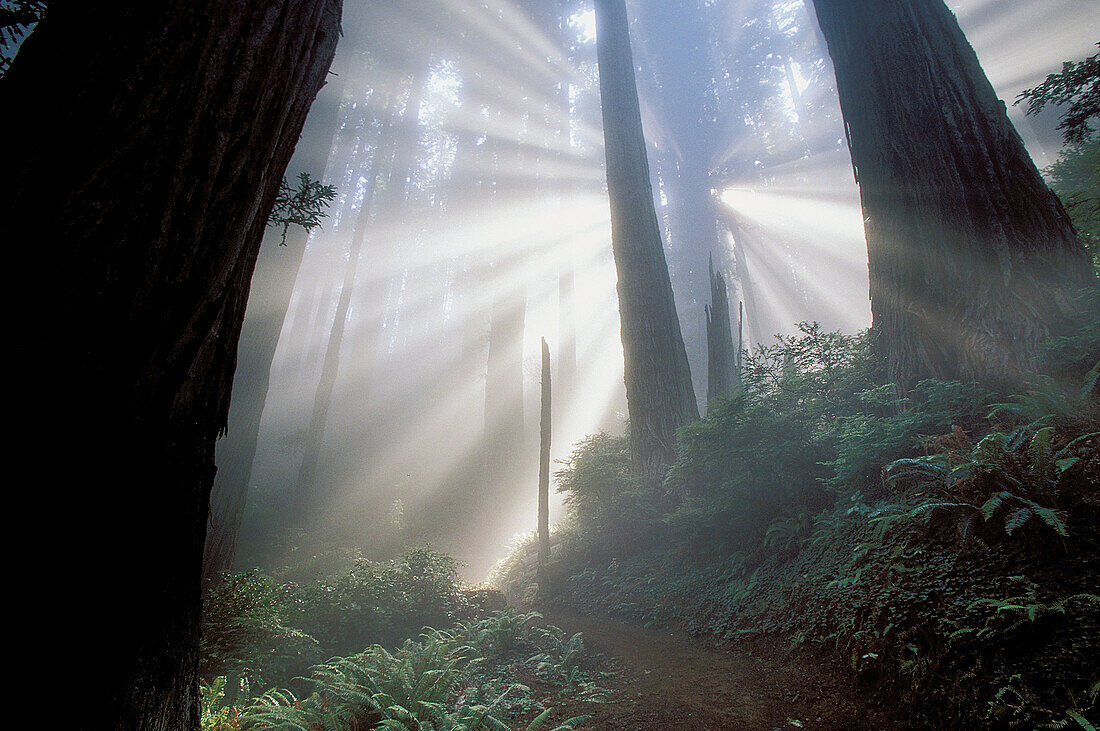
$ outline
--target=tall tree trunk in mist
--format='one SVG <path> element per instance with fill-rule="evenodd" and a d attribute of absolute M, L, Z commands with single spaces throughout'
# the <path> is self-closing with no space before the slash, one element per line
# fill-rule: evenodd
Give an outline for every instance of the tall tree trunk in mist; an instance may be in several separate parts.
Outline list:
<path fill-rule="evenodd" d="M 559 340 L 557 362 L 559 394 L 563 394 L 567 400 L 575 397 L 578 378 L 577 353 L 575 268 L 571 258 L 562 264 L 559 271 L 558 290 L 558 336 Z"/>
<path fill-rule="evenodd" d="M 654 206 L 631 52 L 625 0 L 596 0 L 597 50 L 614 255 L 618 278 L 618 294 L 625 365 L 625 380 L 630 420 L 630 444 L 635 468 L 644 474 L 657 474 L 674 459 L 676 429 L 699 416 Z"/>
<path fill-rule="evenodd" d="M 1090 280 L 1088 260 L 1059 201 L 1047 188 L 951 11 L 942 0 L 815 0 L 816 12 L 835 67 L 839 94 L 866 222 L 873 324 L 886 355 L 889 377 L 903 391 L 924 378 L 973 379 L 1009 387 L 1035 366 L 1041 341 L 1062 328 L 1072 313 L 1071 294 Z"/>
<path fill-rule="evenodd" d="M 714 81 L 725 73 L 720 64 L 713 25 L 719 13 L 703 0 L 640 0 L 634 3 L 643 31 L 645 60 L 641 64 L 651 69 L 653 109 L 665 138 L 660 159 L 660 180 L 668 201 L 667 228 L 670 273 L 678 311 L 695 313 L 706 302 L 709 282 L 703 282 L 709 259 L 716 258 L 721 269 L 731 262 L 728 250 L 723 241 L 714 210 L 711 169 L 726 142 L 718 121 L 722 118 Z M 700 318 L 690 317 L 680 323 L 697 394 L 706 391 L 706 331 Z"/>
<path fill-rule="evenodd" d="M 722 274 L 714 271 L 712 262 L 709 268 L 711 294 L 711 304 L 705 308 L 708 357 L 708 390 L 707 395 L 708 405 L 720 397 L 729 395 L 738 381 L 737 355 L 733 339 L 728 296 L 725 280 Z"/>
<path fill-rule="evenodd" d="M 304 525 L 312 515 L 323 509 L 323 502 L 332 495 L 317 485 L 321 451 L 340 364 L 340 354 L 355 287 L 359 261 L 368 229 L 371 225 L 371 212 L 384 164 L 397 157 L 398 138 L 393 129 L 397 119 L 383 124 L 365 181 L 364 196 L 357 216 L 348 250 L 348 259 L 333 321 L 323 357 L 321 371 L 314 399 L 310 420 L 303 447 L 303 456 L 295 486 L 293 505 L 294 519 Z M 416 85 L 402 122 L 414 124 L 420 108 Z M 405 175 L 405 169 L 398 170 L 394 168 L 391 172 L 391 185 L 396 185 L 393 175 Z M 406 119 L 412 110 L 412 122 Z"/>
<path fill-rule="evenodd" d="M 216 444 L 217 471 L 211 495 L 210 516 L 204 552 L 203 574 L 208 577 L 232 567 L 234 559 L 258 442 L 260 423 L 268 392 L 272 365 L 308 240 L 308 231 L 295 225 L 287 234 L 284 246 L 277 243 L 274 235 L 269 235 L 260 251 L 250 289 L 251 293 L 242 328 L 226 434 Z M 298 172 L 308 172 L 317 180 L 323 176 L 339 120 L 339 112 L 344 85 L 338 77 L 324 87 L 312 107 L 288 170 L 288 177 L 294 179 Z"/>
<path fill-rule="evenodd" d="M 540 452 L 538 494 L 538 561 L 541 572 L 549 558 L 550 547 L 549 538 L 549 493 L 550 471 L 551 435 L 552 424 L 551 407 L 552 392 L 550 351 L 545 337 L 541 341 L 541 405 L 540 428 Z"/>
<path fill-rule="evenodd" d="M 485 434 L 489 483 L 493 491 L 507 489 L 511 471 L 517 467 L 517 461 L 524 450 L 525 438 L 523 399 L 523 339 L 526 317 L 526 298 L 521 290 L 514 289 L 497 295 L 491 308 L 486 377 L 485 412 Z M 492 281 L 500 281 L 500 276 L 493 276 Z"/>
<path fill-rule="evenodd" d="M 339 0 L 234 0 L 201 4 L 174 2 L 58 3 L 28 40 L 0 85 L 0 138 L 6 174 L 19 184 L 0 197 L 0 238 L 7 242 L 13 300 L 24 305 L 14 322 L 16 454 L 39 470 L 24 513 L 48 519 L 50 544 L 65 556 L 63 581 L 52 566 L 30 562 L 25 589 L 35 598 L 31 611 L 72 605 L 74 597 L 102 611 L 84 621 L 30 623 L 35 656 L 50 667 L 32 667 L 35 677 L 54 676 L 59 660 L 76 681 L 67 685 L 65 702 L 49 709 L 54 727 L 154 731 L 198 728 L 197 664 L 201 566 L 216 435 L 226 425 L 236 352 L 250 279 L 270 209 L 311 103 L 323 83 L 338 40 Z"/>
<path fill-rule="evenodd" d="M 559 266 L 558 291 L 558 330 L 557 381 L 559 412 L 562 404 L 575 398 L 578 381 L 575 250 L 572 239 L 564 242 L 565 257 Z M 551 99 L 556 98 L 560 124 L 556 132 L 562 148 L 556 159 L 566 162 L 575 153 L 571 139 L 572 105 L 569 79 L 562 79 L 559 84 L 555 94 L 550 94 Z M 552 6 L 548 6 L 556 19 L 557 40 L 563 48 L 568 47 L 571 31 L 567 14 Z M 576 203 L 580 186 L 574 181 L 568 181 L 559 195 L 563 214 Z"/>
<path fill-rule="evenodd" d="M 774 335 L 777 329 L 768 330 L 768 323 L 764 321 L 763 304 L 759 300 L 756 284 L 748 270 L 746 244 L 748 237 L 744 227 L 733 212 L 715 201 L 714 206 L 721 223 L 729 233 L 733 245 L 736 279 L 740 286 L 741 294 L 744 300 L 744 308 L 747 312 L 749 336 L 748 344 L 742 339 L 741 350 L 746 345 L 761 344 L 767 336 Z"/>

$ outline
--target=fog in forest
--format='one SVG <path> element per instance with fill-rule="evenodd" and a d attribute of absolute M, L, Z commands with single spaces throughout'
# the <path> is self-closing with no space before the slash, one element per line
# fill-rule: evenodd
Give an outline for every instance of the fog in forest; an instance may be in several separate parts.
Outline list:
<path fill-rule="evenodd" d="M 409 546 L 430 544 L 465 561 L 467 579 L 481 579 L 515 536 L 535 529 L 539 439 L 539 342 L 546 337 L 553 365 L 553 460 L 566 460 L 578 439 L 600 430 L 623 431 L 626 411 L 591 6 L 529 0 L 348 1 L 335 64 L 306 124 L 287 177 L 305 172 L 335 187 L 336 195 L 320 227 L 306 237 L 297 229 L 271 229 L 261 250 L 240 347 L 228 433 L 219 444 L 212 520 L 216 525 L 230 483 L 248 481 L 237 565 L 273 565 L 288 548 L 358 547 L 370 558 L 390 558 Z M 698 16 L 682 15 L 662 0 L 635 0 L 627 4 L 655 199 L 697 398 L 703 408 L 707 390 L 706 319 L 711 264 L 728 282 L 736 343 L 738 304 L 743 303 L 743 347 L 769 342 L 804 320 L 852 333 L 869 325 L 867 254 L 860 208 L 828 53 L 802 1 L 752 0 L 706 3 Z M 1088 56 L 1098 31 L 1096 4 L 1079 0 L 968 0 L 950 4 L 1040 169 L 1060 148 L 1056 112 L 1027 118 L 1010 102 L 1070 58 Z M 564 513 L 552 495 L 551 522 Z"/>

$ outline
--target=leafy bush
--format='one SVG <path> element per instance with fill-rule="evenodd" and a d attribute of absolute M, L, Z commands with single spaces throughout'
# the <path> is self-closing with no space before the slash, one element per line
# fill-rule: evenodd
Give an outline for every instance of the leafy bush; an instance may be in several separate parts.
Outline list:
<path fill-rule="evenodd" d="M 254 569 L 246 572 L 225 574 L 219 581 L 208 583 L 204 597 L 200 651 L 200 674 L 204 677 L 227 676 L 232 683 L 250 679 L 259 685 L 269 684 L 293 675 L 322 658 L 317 641 L 307 633 L 287 624 L 288 607 L 282 595 L 282 589 L 272 579 Z"/>
<path fill-rule="evenodd" d="M 418 547 L 394 562 L 380 563 L 357 557 L 349 567 L 333 575 L 303 583 L 285 581 L 280 583 L 256 570 L 225 574 L 208 584 L 204 599 L 200 673 L 207 679 L 224 674 L 232 681 L 243 677 L 260 686 L 281 682 L 285 683 L 324 657 L 351 653 L 374 644 L 393 646 L 419 633 L 424 626 L 447 626 L 467 615 L 470 606 L 459 581 L 457 561 L 448 555 Z"/>
<path fill-rule="evenodd" d="M 578 635 L 565 646 L 570 655 L 564 656 L 551 644 L 533 658 L 521 659 L 515 653 L 539 648 L 540 638 L 561 636 L 560 630 L 535 628 L 531 621 L 539 615 L 518 615 L 504 611 L 479 622 L 468 622 L 451 631 L 426 630 L 417 641 L 408 640 L 392 652 L 378 645 L 351 656 L 334 658 L 311 669 L 312 692 L 301 700 L 287 690 L 272 690 L 255 699 L 231 704 L 225 700 L 225 677 L 203 687 L 202 731 L 285 729 L 309 729 L 315 731 L 339 731 L 370 728 L 409 731 L 511 731 L 516 721 L 504 706 L 508 695 L 529 690 L 515 683 L 487 702 L 481 702 L 481 688 L 490 685 L 477 675 L 480 667 L 493 657 L 523 664 L 547 663 L 556 668 L 569 664 L 574 680 L 581 643 Z M 551 708 L 545 708 L 521 728 L 529 730 L 567 731 L 586 718 L 573 717 L 550 728 Z"/>
<path fill-rule="evenodd" d="M 681 430 L 680 455 L 668 481 L 684 498 L 681 508 L 665 518 L 681 537 L 696 546 L 722 546 L 725 551 L 756 550 L 766 543 L 769 526 L 777 527 L 832 508 L 838 497 L 845 500 L 857 495 L 882 496 L 881 469 L 892 459 L 920 452 L 920 434 L 933 433 L 957 424 L 974 425 L 987 410 L 993 393 L 976 385 L 931 380 L 920 383 L 904 401 L 895 398 L 892 387 L 876 385 L 880 372 L 868 337 L 823 332 L 819 326 L 803 323 L 797 336 L 780 338 L 775 345 L 758 349 L 748 357 L 741 390 L 715 408 L 702 420 Z"/>
<path fill-rule="evenodd" d="M 761 634 L 783 634 L 793 645 L 816 644 L 844 658 L 853 671 L 904 702 L 916 727 L 975 726 L 1065 727 L 1096 716 L 1094 658 L 1100 654 L 1100 610 L 1092 599 L 1100 560 L 1100 420 L 1097 395 L 1100 312 L 1094 292 L 1081 330 L 1047 344 L 1048 375 L 1036 375 L 1021 394 L 996 394 L 976 384 L 927 380 L 900 399 L 883 381 L 869 337 L 826 333 L 813 324 L 747 357 L 741 390 L 714 406 L 704 419 L 681 430 L 679 457 L 664 485 L 641 485 L 630 476 L 626 441 L 602 434 L 581 443 L 560 475 L 573 521 L 552 564 L 564 578 L 558 600 L 614 613 L 646 624 L 678 620 L 689 629 L 733 639 Z M 522 584 L 521 564 L 515 563 L 509 580 Z"/>
<path fill-rule="evenodd" d="M 600 433 L 583 440 L 555 475 L 559 492 L 563 492 L 572 520 L 569 528 L 573 536 L 583 542 L 586 537 L 592 537 L 602 552 L 630 553 L 634 548 L 647 540 L 660 524 L 661 506 L 665 501 L 663 488 L 634 474 L 632 470 L 627 438 Z"/>

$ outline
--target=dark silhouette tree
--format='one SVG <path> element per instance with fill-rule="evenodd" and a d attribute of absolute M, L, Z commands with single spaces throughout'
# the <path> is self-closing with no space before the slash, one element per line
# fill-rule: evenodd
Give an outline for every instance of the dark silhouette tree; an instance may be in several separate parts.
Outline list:
<path fill-rule="evenodd" d="M 942 0 L 815 0 L 816 12 L 835 67 L 838 90 L 863 208 L 868 249 L 873 326 L 884 350 L 890 379 L 903 391 L 923 378 L 973 379 L 1004 386 L 1014 384 L 1035 365 L 1043 340 L 1063 327 L 1073 312 L 1072 293 L 1090 280 L 1088 259 L 1062 206 L 1043 181 L 953 14 Z"/>
<path fill-rule="evenodd" d="M 634 72 L 625 0 L 597 0 L 595 4 L 597 25 L 597 51 L 605 144 L 606 170 L 611 211 L 613 253 L 617 269 L 621 335 L 624 351 L 626 389 L 630 422 L 630 443 L 635 470 L 654 475 L 674 460 L 676 428 L 698 418 L 698 410 L 654 206 Z"/>
<path fill-rule="evenodd" d="M 250 279 L 268 216 L 311 103 L 325 79 L 338 40 L 340 0 L 236 0 L 150 3 L 131 0 L 114 4 L 55 3 L 0 81 L 0 146 L 11 185 L 0 199 L 0 238 L 11 243 L 8 264 L 19 272 L 8 292 L 24 308 L 13 329 L 12 361 L 19 388 L 11 403 L 20 430 L 11 445 L 38 474 L 25 508 L 30 515 L 49 516 L 52 544 L 66 556 L 64 576 L 32 561 L 25 589 L 36 598 L 31 608 L 80 606 L 81 620 L 23 626 L 41 640 L 33 655 L 51 666 L 30 668 L 39 677 L 56 676 L 58 661 L 74 679 L 64 703 L 49 709 L 55 727 L 154 731 L 198 728 L 197 663 L 201 564 L 216 435 L 226 424 L 232 376 Z"/>

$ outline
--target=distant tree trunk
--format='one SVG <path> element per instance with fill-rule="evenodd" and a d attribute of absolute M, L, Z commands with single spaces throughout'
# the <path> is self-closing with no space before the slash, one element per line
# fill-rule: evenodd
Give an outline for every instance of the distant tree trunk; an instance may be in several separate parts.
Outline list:
<path fill-rule="evenodd" d="M 1059 201 L 1045 185 L 953 15 L 942 0 L 816 0 L 816 11 L 836 72 L 840 100 L 862 201 L 868 247 L 873 325 L 886 355 L 889 378 L 904 391 L 923 378 L 974 379 L 998 386 L 1011 386 L 1036 365 L 1041 341 L 1062 328 L 1072 313 L 1071 294 L 1090 280 L 1088 260 Z"/>
<path fill-rule="evenodd" d="M 647 474 L 658 474 L 674 460 L 676 428 L 698 418 L 698 411 L 654 206 L 634 75 L 625 0 L 596 0 L 597 49 L 605 144 L 606 166 L 611 212 L 613 250 L 618 277 L 618 293 L 625 366 L 625 381 L 630 421 L 630 443 L 635 470 Z"/>
<path fill-rule="evenodd" d="M 485 422 L 489 480 L 494 491 L 505 487 L 506 478 L 515 466 L 517 458 L 525 446 L 523 390 L 523 338 L 526 316 L 526 299 L 522 292 L 501 293 L 492 304 L 486 374 Z"/>
<path fill-rule="evenodd" d="M 252 279 L 251 295 L 243 324 L 226 433 L 216 444 L 217 471 L 211 495 L 210 516 L 204 552 L 203 574 L 208 577 L 232 568 L 259 436 L 260 422 L 266 401 L 272 365 L 308 240 L 308 233 L 302 227 L 291 227 L 282 246 L 271 235 L 260 252 Z M 293 180 L 295 170 L 311 173 L 317 180 L 323 176 L 336 131 L 344 84 L 339 81 L 325 86 L 312 108 L 288 171 Z"/>
<path fill-rule="evenodd" d="M 743 353 L 745 349 L 744 334 L 744 309 L 743 302 L 739 300 L 739 320 L 737 344 L 735 363 L 735 385 L 740 385 L 742 381 L 743 363 Z"/>
<path fill-rule="evenodd" d="M 575 270 L 572 258 L 562 264 L 559 270 L 558 303 L 558 333 L 559 341 L 557 362 L 558 374 L 558 393 L 568 400 L 575 398 L 578 372 L 577 362 L 576 299 Z"/>
<path fill-rule="evenodd" d="M 768 331 L 769 323 L 764 320 L 764 309 L 751 274 L 748 270 L 746 244 L 748 237 L 744 227 L 732 211 L 717 208 L 719 220 L 729 233 L 732 240 L 736 278 L 740 286 L 740 291 L 744 298 L 744 304 L 748 317 L 749 345 L 763 343 L 766 337 L 775 334 L 776 330 Z M 742 350 L 747 342 L 742 340 Z"/>
<path fill-rule="evenodd" d="M 235 357 L 251 276 L 269 212 L 310 106 L 334 57 L 340 14 L 339 0 L 288 0 L 150 3 L 130 1 L 111 4 L 56 3 L 0 83 L 0 150 L 11 185 L 0 199 L 0 239 L 8 243 L 9 293 L 22 307 L 10 343 L 15 382 L 11 415 L 21 430 L 10 446 L 37 474 L 23 514 L 48 519 L 50 547 L 65 557 L 62 579 L 55 566 L 30 560 L 27 609 L 41 617 L 19 625 L 36 637 L 30 673 L 39 678 L 54 677 L 60 661 L 74 680 L 65 690 L 65 702 L 49 708 L 51 727 L 156 731 L 198 729 L 197 663 L 201 565 L 216 435 L 226 426 Z M 89 612 L 84 620 L 44 624 L 43 608 L 71 606 L 75 596 Z"/>
<path fill-rule="evenodd" d="M 734 345 L 727 290 L 724 278 L 720 272 L 715 272 L 712 262 L 709 268 L 711 295 L 711 304 L 705 308 L 708 351 L 708 405 L 720 397 L 729 395 L 738 381 L 738 356 Z"/>
<path fill-rule="evenodd" d="M 338 374 L 341 350 L 355 286 L 359 261 L 368 229 L 371 225 L 371 213 L 383 166 L 395 155 L 395 141 L 392 126 L 383 124 L 366 178 L 363 199 L 356 220 L 348 250 L 348 260 L 345 266 L 343 281 L 328 341 L 325 348 L 320 376 L 314 399 L 310 422 L 303 447 L 303 456 L 295 486 L 293 506 L 295 520 L 304 525 L 312 515 L 322 508 L 323 501 L 328 495 L 322 494 L 317 485 L 317 474 L 327 421 Z"/>
<path fill-rule="evenodd" d="M 539 489 L 538 498 L 538 558 L 540 571 L 544 566 L 549 558 L 550 545 L 549 538 L 549 496 L 551 433 L 552 424 L 551 417 L 551 367 L 549 347 L 544 337 L 541 342 L 541 402 Z"/>

